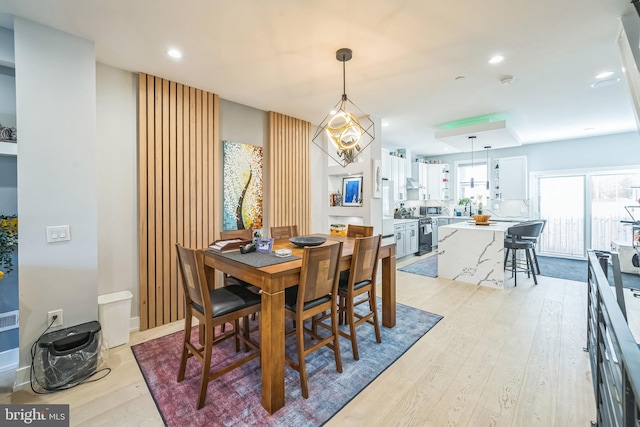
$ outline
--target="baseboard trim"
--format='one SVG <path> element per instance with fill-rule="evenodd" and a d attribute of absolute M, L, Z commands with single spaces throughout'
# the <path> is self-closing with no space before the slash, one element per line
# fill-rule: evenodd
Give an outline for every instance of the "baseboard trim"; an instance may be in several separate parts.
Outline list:
<path fill-rule="evenodd" d="M 13 389 L 14 392 L 24 389 L 28 388 L 30 384 L 30 372 L 31 366 L 26 366 L 16 370 L 16 376 L 15 383 Z"/>
<path fill-rule="evenodd" d="M 130 332 L 136 332 L 140 330 L 140 317 L 134 317 L 130 318 Z"/>

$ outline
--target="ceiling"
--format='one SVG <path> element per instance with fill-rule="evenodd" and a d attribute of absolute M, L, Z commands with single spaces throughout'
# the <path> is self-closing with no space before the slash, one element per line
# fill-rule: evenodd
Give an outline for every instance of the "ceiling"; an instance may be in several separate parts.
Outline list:
<path fill-rule="evenodd" d="M 477 1 L 459 0 L 437 1 L 415 0 L 238 0 L 234 1 L 206 0 L 173 1 L 165 0 L 0 0 L 0 12 L 17 15 L 96 42 L 97 61 L 127 70 L 152 74 L 216 93 L 222 98 L 266 111 L 274 111 L 319 124 L 342 95 L 342 63 L 336 60 L 335 51 L 343 46 L 353 49 L 353 59 L 346 63 L 346 91 L 351 101 L 386 125 L 375 131 L 386 147 L 408 148 L 413 154 L 429 156 L 466 151 L 435 139 L 434 134 L 447 128 L 446 123 L 478 123 L 503 119 L 516 142 L 524 144 L 636 131 L 635 118 L 616 43 L 620 16 L 633 11 L 628 0 L 493 0 Z M 595 89 L 589 86 L 596 81 L 595 75 L 608 69 L 622 80 L 616 84 Z M 184 56 L 178 61 L 165 55 L 170 46 L 182 50 Z M 478 132 L 475 147 L 491 145 L 490 136 Z M 506 60 L 491 66 L 487 60 L 498 53 Z M 502 84 L 504 77 L 513 77 L 511 84 Z"/>

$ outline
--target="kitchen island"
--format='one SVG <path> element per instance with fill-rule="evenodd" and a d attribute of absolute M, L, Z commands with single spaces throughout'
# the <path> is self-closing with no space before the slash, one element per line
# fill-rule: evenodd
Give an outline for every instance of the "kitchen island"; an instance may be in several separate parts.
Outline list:
<path fill-rule="evenodd" d="M 473 220 L 446 225 L 438 228 L 438 277 L 499 289 L 504 289 L 505 274 L 504 269 L 504 238 L 508 229 L 514 223 L 508 222 L 491 222 L 487 225 L 476 225 Z"/>

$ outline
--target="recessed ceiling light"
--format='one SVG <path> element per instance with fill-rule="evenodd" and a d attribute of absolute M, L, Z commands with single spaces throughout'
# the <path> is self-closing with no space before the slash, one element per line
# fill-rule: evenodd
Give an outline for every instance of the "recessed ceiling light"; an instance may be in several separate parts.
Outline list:
<path fill-rule="evenodd" d="M 497 55 L 489 59 L 489 64 L 496 64 L 502 62 L 505 58 L 505 57 L 501 55 Z"/>
<path fill-rule="evenodd" d="M 383 122 L 382 125 L 384 127 L 388 127 L 389 125 L 389 123 L 387 122 Z"/>
<path fill-rule="evenodd" d="M 615 73 L 612 71 L 606 71 L 601 73 L 600 73 L 594 77 L 597 79 L 602 79 L 608 77 L 609 77 Z"/>
<path fill-rule="evenodd" d="M 182 57 L 182 53 L 179 50 L 175 49 L 168 49 L 166 53 L 171 57 L 177 59 L 181 58 Z"/>
<path fill-rule="evenodd" d="M 601 80 L 592 84 L 591 85 L 592 88 L 599 88 L 604 87 L 618 83 L 620 80 L 620 78 L 609 78 L 611 79 Z"/>

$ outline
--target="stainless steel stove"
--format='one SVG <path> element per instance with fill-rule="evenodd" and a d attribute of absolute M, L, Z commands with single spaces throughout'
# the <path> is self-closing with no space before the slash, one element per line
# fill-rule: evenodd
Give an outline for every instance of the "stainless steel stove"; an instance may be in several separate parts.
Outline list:
<path fill-rule="evenodd" d="M 432 251 L 432 223 L 433 221 L 431 217 L 427 216 L 428 217 L 419 217 L 419 227 L 418 231 L 419 235 L 419 247 L 417 255 L 423 255 Z"/>

